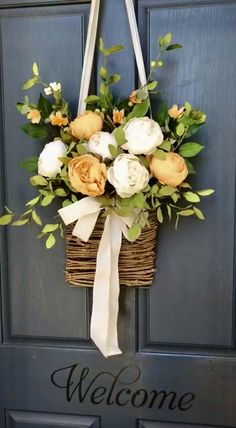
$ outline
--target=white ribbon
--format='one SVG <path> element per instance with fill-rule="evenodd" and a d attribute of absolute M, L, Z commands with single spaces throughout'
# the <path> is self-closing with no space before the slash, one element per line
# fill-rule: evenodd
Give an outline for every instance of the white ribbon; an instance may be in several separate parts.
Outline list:
<path fill-rule="evenodd" d="M 80 91 L 78 105 L 78 115 L 86 110 L 86 105 L 85 100 L 88 95 L 89 87 L 91 76 L 95 47 L 97 31 L 99 11 L 100 4 L 100 0 L 92 0 L 91 3 L 88 28 L 86 42 L 84 57 L 83 67 L 80 87 Z"/>
<path fill-rule="evenodd" d="M 78 105 L 78 115 L 82 113 L 86 110 L 86 106 L 85 99 L 87 98 L 89 90 L 89 86 L 91 78 L 92 68 L 96 39 L 98 23 L 99 12 L 100 4 L 100 0 L 92 0 L 91 3 L 88 28 L 86 42 L 83 66 L 80 88 L 80 91 Z M 134 7 L 133 0 L 125 0 L 126 4 L 127 11 L 133 46 L 136 60 L 139 78 L 141 85 L 145 86 L 147 82 L 145 68 L 139 35 L 135 13 Z"/>
<path fill-rule="evenodd" d="M 136 211 L 134 214 L 128 217 L 120 217 L 113 212 L 106 217 L 103 233 L 100 242 L 97 255 L 97 260 L 93 291 L 93 301 L 90 332 L 94 342 L 105 357 L 120 354 L 122 353 L 118 346 L 117 329 L 117 324 L 119 304 L 119 279 L 118 264 L 119 256 L 122 240 L 122 233 L 128 239 L 127 233 L 128 231 L 127 226 L 131 227 L 137 215 Z M 64 222 L 67 225 L 77 220 L 77 222 L 73 230 L 72 234 L 84 241 L 87 242 L 94 228 L 102 206 L 95 197 L 87 197 L 58 211 Z"/>
<path fill-rule="evenodd" d="M 129 22 L 132 40 L 137 65 L 139 77 L 140 82 L 142 86 L 145 86 L 147 82 L 145 67 L 142 52 L 141 46 L 138 29 L 135 13 L 134 7 L 133 0 L 125 0 Z"/>

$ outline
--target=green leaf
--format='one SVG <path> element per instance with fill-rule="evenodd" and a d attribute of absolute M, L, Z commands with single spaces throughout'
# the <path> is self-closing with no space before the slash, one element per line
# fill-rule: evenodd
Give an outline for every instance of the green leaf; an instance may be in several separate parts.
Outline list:
<path fill-rule="evenodd" d="M 171 43 L 172 37 L 172 33 L 168 32 L 162 39 L 162 45 L 169 45 Z"/>
<path fill-rule="evenodd" d="M 40 175 L 35 175 L 37 176 L 34 176 L 30 178 L 30 182 L 32 186 L 44 186 L 48 184 L 47 179 Z"/>
<path fill-rule="evenodd" d="M 30 107 L 29 106 L 24 104 L 21 109 L 21 114 L 23 115 L 27 114 L 30 110 Z"/>
<path fill-rule="evenodd" d="M 47 224 L 47 226 L 46 224 L 42 230 L 42 233 L 49 233 L 53 232 L 57 230 L 59 226 L 59 224 Z"/>
<path fill-rule="evenodd" d="M 173 193 L 171 196 L 172 199 L 174 203 L 176 203 L 180 197 L 179 193 L 175 192 L 177 193 Z"/>
<path fill-rule="evenodd" d="M 110 153 L 112 157 L 112 158 L 116 158 L 118 151 L 117 153 L 117 149 L 114 145 L 110 144 L 108 146 Z"/>
<path fill-rule="evenodd" d="M 151 194 L 154 195 L 158 193 L 159 191 L 159 186 L 156 184 L 154 184 L 151 189 Z"/>
<path fill-rule="evenodd" d="M 11 214 L 6 214 L 0 217 L 0 225 L 8 225 L 11 221 L 13 217 L 13 215 Z"/>
<path fill-rule="evenodd" d="M 189 202 L 196 203 L 200 202 L 200 200 L 199 196 L 195 193 L 188 191 L 190 192 L 183 193 L 183 197 Z"/>
<path fill-rule="evenodd" d="M 181 188 L 185 188 L 192 189 L 191 185 L 189 183 L 185 182 L 182 183 L 178 186 Z"/>
<path fill-rule="evenodd" d="M 41 94 L 40 95 L 38 103 L 37 108 L 41 113 L 42 119 L 44 119 L 48 118 L 53 110 L 52 105 L 48 99 L 46 98 Z"/>
<path fill-rule="evenodd" d="M 142 103 L 138 104 L 137 103 L 129 114 L 128 116 L 128 120 L 137 117 L 135 118 L 144 117 L 148 111 L 150 106 L 150 102 L 148 96 Z"/>
<path fill-rule="evenodd" d="M 183 124 L 184 123 L 179 123 L 176 128 L 176 134 L 181 137 L 184 133 L 185 132 L 185 128 Z"/>
<path fill-rule="evenodd" d="M 141 192 L 137 194 L 132 197 L 133 201 L 133 205 L 138 208 L 144 208 L 145 206 L 146 199 L 143 193 Z"/>
<path fill-rule="evenodd" d="M 67 196 L 67 192 L 62 188 L 59 188 L 55 190 L 55 194 L 60 197 L 64 197 Z"/>
<path fill-rule="evenodd" d="M 171 213 L 172 215 L 171 211 L 171 207 L 169 205 L 165 206 L 167 207 L 167 212 L 169 219 L 170 222 L 171 220 Z"/>
<path fill-rule="evenodd" d="M 121 76 L 117 74 L 112 74 L 109 78 L 109 84 L 114 84 L 119 82 L 121 78 Z"/>
<path fill-rule="evenodd" d="M 128 237 L 130 241 L 134 241 L 139 237 L 141 233 L 141 228 L 137 225 L 139 224 L 133 224 L 129 230 L 128 231 Z"/>
<path fill-rule="evenodd" d="M 160 160 L 164 160 L 166 159 L 166 155 L 164 151 L 159 149 L 156 149 L 154 153 L 152 154 Z"/>
<path fill-rule="evenodd" d="M 159 206 L 157 209 L 157 220 L 160 222 L 158 223 L 163 223 L 163 215 L 161 207 Z"/>
<path fill-rule="evenodd" d="M 49 249 L 50 249 L 55 245 L 56 241 L 56 240 L 53 234 L 51 232 L 46 241 L 46 248 Z"/>
<path fill-rule="evenodd" d="M 161 149 L 169 152 L 171 149 L 171 142 L 167 140 L 165 140 L 159 147 L 159 149 Z"/>
<path fill-rule="evenodd" d="M 97 103 L 100 99 L 100 97 L 95 95 L 91 95 L 89 96 L 85 99 L 85 103 L 89 104 L 93 104 Z"/>
<path fill-rule="evenodd" d="M 38 157 L 34 156 L 34 157 L 29 158 L 24 161 L 19 163 L 19 166 L 24 169 L 31 173 L 37 173 L 38 169 Z"/>
<path fill-rule="evenodd" d="M 175 188 L 171 186 L 166 186 L 162 187 L 159 191 L 159 194 L 162 196 L 171 196 L 172 194 L 176 192 L 176 188 Z"/>
<path fill-rule="evenodd" d="M 216 191 L 213 189 L 206 189 L 198 191 L 197 190 L 198 195 L 203 196 L 208 196 L 214 193 Z"/>
<path fill-rule="evenodd" d="M 196 174 L 195 168 L 194 168 L 192 164 L 189 160 L 185 159 L 185 163 L 187 167 L 189 174 Z"/>
<path fill-rule="evenodd" d="M 36 139 L 43 139 L 47 137 L 48 135 L 47 129 L 46 125 L 40 124 L 34 124 L 31 123 L 27 124 L 20 126 L 20 130 L 21 129 L 29 136 Z"/>
<path fill-rule="evenodd" d="M 115 138 L 118 145 L 119 146 L 120 146 L 126 143 L 125 134 L 124 130 L 122 126 L 120 126 L 114 130 L 113 134 Z"/>
<path fill-rule="evenodd" d="M 85 146 L 82 144 L 78 144 L 77 147 L 77 151 L 79 155 L 82 155 L 87 153 L 87 149 L 86 146 Z"/>
<path fill-rule="evenodd" d="M 42 221 L 40 217 L 34 209 L 32 212 L 32 218 L 37 225 L 42 226 Z"/>
<path fill-rule="evenodd" d="M 168 109 L 168 107 L 164 102 L 160 107 L 157 114 L 157 122 L 158 122 L 160 126 L 165 126 L 166 120 L 169 120 Z"/>
<path fill-rule="evenodd" d="M 43 198 L 41 202 L 41 206 L 45 207 L 46 206 L 50 205 L 53 200 L 54 200 L 55 196 L 56 195 L 49 195 L 51 194 L 47 195 Z"/>
<path fill-rule="evenodd" d="M 65 207 L 70 205 L 73 203 L 68 199 L 64 200 L 62 203 L 62 207 Z"/>
<path fill-rule="evenodd" d="M 101 95 L 105 95 L 107 92 L 107 88 L 104 82 L 101 82 L 100 87 L 100 91 Z"/>
<path fill-rule="evenodd" d="M 32 88 L 30 87 L 34 86 L 34 84 L 38 82 L 38 78 L 36 75 L 35 77 L 30 79 L 23 85 L 22 89 L 26 90 Z"/>
<path fill-rule="evenodd" d="M 182 48 L 182 45 L 178 44 L 171 44 L 173 45 L 169 45 L 166 49 L 168 51 L 177 49 Z"/>
<path fill-rule="evenodd" d="M 189 143 L 182 144 L 179 149 L 179 154 L 184 157 L 189 158 L 196 156 L 199 153 L 204 149 L 204 146 L 194 142 L 187 142 Z"/>
<path fill-rule="evenodd" d="M 193 207 L 193 210 L 197 218 L 201 220 L 205 220 L 205 218 L 203 212 L 199 209 L 195 207 Z"/>
<path fill-rule="evenodd" d="M 71 197 L 72 202 L 74 202 L 74 203 L 78 201 L 77 197 L 75 196 L 77 195 L 72 194 Z"/>
<path fill-rule="evenodd" d="M 185 217 L 190 216 L 194 214 L 194 211 L 191 209 L 188 209 L 184 210 L 180 211 L 179 210 L 178 215 L 183 216 Z"/>
<path fill-rule="evenodd" d="M 157 81 L 154 81 L 150 82 L 147 86 L 148 90 L 151 91 L 155 89 L 158 84 L 158 82 Z"/>
<path fill-rule="evenodd" d="M 31 207 L 37 204 L 40 198 L 40 196 L 38 196 L 34 198 L 27 202 L 26 205 L 27 207 Z"/>
<path fill-rule="evenodd" d="M 35 76 L 39 76 L 39 74 L 38 67 L 36 62 L 34 62 L 32 68 L 33 73 Z"/>
<path fill-rule="evenodd" d="M 104 43 L 102 38 L 100 36 L 99 43 L 99 49 L 102 53 L 104 49 Z"/>
<path fill-rule="evenodd" d="M 107 49 L 106 48 L 104 53 L 106 57 L 107 56 L 108 56 L 114 53 L 120 52 L 120 51 L 124 50 L 124 46 L 119 44 L 115 45 L 114 45 Z"/>
<path fill-rule="evenodd" d="M 29 219 L 26 219 L 22 220 L 18 220 L 12 223 L 12 226 L 22 226 L 28 223 L 29 221 Z"/>
<path fill-rule="evenodd" d="M 100 69 L 100 70 L 99 74 L 102 79 L 106 80 L 107 76 L 107 72 L 106 68 L 102 66 Z"/>

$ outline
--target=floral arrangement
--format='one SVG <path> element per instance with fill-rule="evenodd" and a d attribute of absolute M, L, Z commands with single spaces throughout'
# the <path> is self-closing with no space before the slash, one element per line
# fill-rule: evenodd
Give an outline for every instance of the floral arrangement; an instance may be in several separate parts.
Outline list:
<path fill-rule="evenodd" d="M 38 211 L 38 207 L 47 207 L 57 199 L 61 207 L 66 207 L 87 196 L 95 197 L 102 205 L 102 215 L 106 216 L 112 211 L 122 218 L 136 212 L 136 217 L 128 232 L 129 240 L 134 240 L 139 236 L 143 227 L 147 225 L 150 211 L 156 212 L 158 222 L 162 223 L 163 219 L 175 217 L 176 228 L 181 217 L 192 216 L 204 221 L 204 214 L 199 208 L 200 198 L 212 194 L 213 189 L 207 189 L 194 191 L 187 180 L 195 171 L 190 159 L 195 157 L 204 149 L 203 145 L 193 141 L 192 137 L 206 121 L 206 116 L 202 111 L 194 109 L 187 101 L 182 107 L 162 105 L 157 113 L 152 111 L 150 99 L 157 94 L 158 83 L 154 78 L 155 74 L 164 64 L 161 55 L 182 47 L 178 44 L 172 44 L 172 36 L 169 32 L 163 37 L 159 37 L 157 57 L 151 63 L 147 84 L 133 91 L 126 100 L 113 99 L 110 86 L 119 82 L 121 77 L 117 74 L 108 74 L 107 57 L 122 50 L 124 46 L 118 45 L 106 48 L 101 38 L 99 48 L 104 57 L 104 64 L 100 70 L 101 85 L 99 95 L 89 95 L 86 101 L 87 110 L 73 119 L 68 102 L 64 100 L 60 83 L 44 83 L 40 77 L 37 64 L 33 63 L 33 77 L 24 84 L 23 89 L 27 90 L 36 85 L 41 85 L 43 89 L 37 104 L 32 104 L 26 95 L 23 103 L 17 103 L 17 110 L 29 120 L 21 128 L 29 137 L 48 141 L 39 155 L 26 160 L 20 164 L 31 173 L 30 184 L 35 187 L 37 193 L 34 198 L 27 202 L 25 211 L 16 219 L 13 211 L 6 206 L 6 213 L 0 217 L 0 225 L 24 226 L 35 222 L 41 229 L 38 238 L 44 238 L 48 249 L 55 245 L 58 231 L 63 237 L 63 225 L 59 215 L 55 217 L 52 222 L 44 225 Z"/>

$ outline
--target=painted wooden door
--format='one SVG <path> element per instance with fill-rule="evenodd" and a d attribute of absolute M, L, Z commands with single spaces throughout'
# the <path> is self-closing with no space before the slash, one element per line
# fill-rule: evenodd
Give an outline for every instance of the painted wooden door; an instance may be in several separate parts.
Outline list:
<path fill-rule="evenodd" d="M 64 283 L 63 274 L 65 253 L 63 242 L 48 254 L 41 241 L 34 238 L 32 231 L 10 228 L 1 232 L 1 299 L 0 392 L 0 427 L 7 428 L 101 427 L 106 428 L 166 428 L 215 426 L 236 427 L 235 294 L 235 166 L 236 144 L 236 1 L 216 0 L 138 0 L 136 4 L 140 32 L 147 65 L 155 54 L 157 36 L 172 30 L 175 40 L 185 47 L 166 59 L 166 66 L 157 77 L 169 103 L 177 102 L 181 105 L 186 100 L 207 112 L 208 124 L 202 131 L 201 140 L 205 141 L 206 155 L 198 159 L 199 178 L 197 184 L 202 188 L 206 183 L 217 190 L 214 197 L 204 205 L 207 218 L 205 224 L 189 219 L 175 233 L 172 225 L 163 226 L 158 236 L 157 253 L 157 273 L 151 290 L 122 289 L 120 299 L 119 336 L 120 344 L 124 352 L 121 356 L 104 359 L 89 340 L 89 323 L 91 308 L 91 290 L 70 288 Z M 20 161 L 39 152 L 37 145 L 26 139 L 18 127 L 21 123 L 21 117 L 15 110 L 15 103 L 24 96 L 20 86 L 26 81 L 33 61 L 37 62 L 46 81 L 56 80 L 62 83 L 67 98 L 76 106 L 81 73 L 84 42 L 90 5 L 88 1 L 70 0 L 0 0 L 1 55 L 1 173 L 0 177 L 1 205 L 7 204 L 20 211 L 24 202 L 34 194 L 28 185 L 28 175 L 16 167 Z M 102 6 L 99 31 L 108 44 L 123 43 L 128 48 L 110 63 L 110 67 L 123 75 L 123 81 L 116 90 L 120 95 L 127 95 L 135 86 L 135 70 L 124 0 L 102 0 Z"/>

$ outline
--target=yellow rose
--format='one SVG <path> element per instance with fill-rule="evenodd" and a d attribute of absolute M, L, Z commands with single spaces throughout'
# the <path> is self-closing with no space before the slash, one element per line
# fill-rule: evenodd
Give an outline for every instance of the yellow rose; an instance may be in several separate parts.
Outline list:
<path fill-rule="evenodd" d="M 103 121 L 101 117 L 98 113 L 91 111 L 85 111 L 85 112 L 75 118 L 75 120 L 71 122 L 70 126 L 72 135 L 76 138 L 79 139 L 84 139 L 88 140 L 94 133 L 99 132 L 102 130 L 103 125 Z"/>
<path fill-rule="evenodd" d="M 85 195 L 94 196 L 103 195 L 107 178 L 107 173 L 105 164 L 100 162 L 97 158 L 90 154 L 86 154 L 74 158 L 69 162 L 68 167 L 68 174 L 70 182 L 73 187 L 76 191 L 81 193 Z"/>
<path fill-rule="evenodd" d="M 188 175 L 188 170 L 184 160 L 179 154 L 172 152 L 168 152 L 170 153 L 165 153 L 165 160 L 159 160 L 157 157 L 153 156 L 150 163 L 150 169 L 153 174 L 155 178 L 157 178 L 160 183 L 163 184 L 175 187 L 182 183 Z"/>

